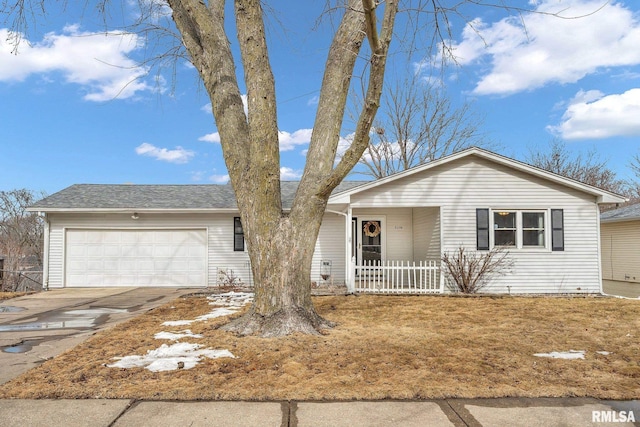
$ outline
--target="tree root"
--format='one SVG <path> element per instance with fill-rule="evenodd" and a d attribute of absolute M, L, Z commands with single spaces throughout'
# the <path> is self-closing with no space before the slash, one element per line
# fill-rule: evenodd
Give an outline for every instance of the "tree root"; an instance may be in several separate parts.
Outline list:
<path fill-rule="evenodd" d="M 282 337 L 296 333 L 300 333 L 314 335 L 321 335 L 320 331 L 334 327 L 335 323 L 327 320 L 318 315 L 314 310 L 307 310 L 299 307 L 279 311 L 269 316 L 264 316 L 257 313 L 252 309 L 244 315 L 220 327 L 221 330 L 232 332 L 241 336 L 256 335 L 263 337 Z"/>

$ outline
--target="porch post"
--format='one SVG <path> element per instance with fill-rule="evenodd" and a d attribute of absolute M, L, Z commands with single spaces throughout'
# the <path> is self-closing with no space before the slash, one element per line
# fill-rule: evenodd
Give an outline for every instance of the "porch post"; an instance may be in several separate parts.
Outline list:
<path fill-rule="evenodd" d="M 355 293 L 354 278 L 354 267 L 352 261 L 353 256 L 352 249 L 353 247 L 352 242 L 354 237 L 352 231 L 352 209 L 349 204 L 347 208 L 347 213 L 345 217 L 346 236 L 345 249 L 345 280 L 348 293 Z"/>

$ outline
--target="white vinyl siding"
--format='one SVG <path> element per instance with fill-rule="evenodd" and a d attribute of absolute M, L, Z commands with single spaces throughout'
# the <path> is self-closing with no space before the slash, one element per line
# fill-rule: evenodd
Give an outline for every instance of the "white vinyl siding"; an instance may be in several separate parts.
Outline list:
<path fill-rule="evenodd" d="M 417 261 L 430 260 L 440 261 L 441 254 L 440 247 L 440 221 L 439 208 L 415 208 L 413 211 L 413 260 Z"/>
<path fill-rule="evenodd" d="M 601 238 L 603 279 L 640 283 L 640 220 L 617 222 L 601 223 Z"/>
<path fill-rule="evenodd" d="M 345 226 L 346 217 L 342 215 L 331 213 L 325 213 L 319 232 L 318 238 L 316 242 L 311 269 L 311 281 L 318 283 L 325 283 L 320 276 L 320 267 L 321 261 L 331 261 L 331 278 L 327 282 L 337 284 L 344 284 L 345 278 L 346 266 L 345 241 L 346 237 Z"/>
<path fill-rule="evenodd" d="M 501 209 L 507 206 L 513 210 L 532 211 L 555 209 L 564 209 L 564 251 L 516 250 L 510 251 L 510 257 L 514 262 L 512 270 L 509 274 L 495 279 L 487 290 L 491 292 L 507 292 L 509 285 L 512 292 L 530 293 L 587 292 L 600 292 L 598 252 L 598 210 L 594 197 L 569 188 L 481 158 L 471 156 L 381 185 L 351 196 L 352 209 L 376 207 L 441 207 L 442 251 L 452 251 L 461 246 L 473 251 L 476 246 L 476 208 Z"/>
<path fill-rule="evenodd" d="M 131 214 L 69 214 L 56 213 L 49 214 L 50 228 L 50 249 L 48 285 L 52 288 L 57 288 L 65 286 L 64 280 L 65 252 L 65 233 L 67 229 L 115 229 L 120 230 L 127 229 L 131 230 L 140 229 L 207 229 L 207 269 L 206 273 L 207 281 L 199 286 L 215 286 L 218 282 L 218 269 L 233 270 L 234 274 L 246 283 L 250 283 L 249 270 L 249 260 L 247 252 L 233 252 L 233 234 L 234 214 L 150 214 L 140 213 L 138 221 L 131 219 Z"/>

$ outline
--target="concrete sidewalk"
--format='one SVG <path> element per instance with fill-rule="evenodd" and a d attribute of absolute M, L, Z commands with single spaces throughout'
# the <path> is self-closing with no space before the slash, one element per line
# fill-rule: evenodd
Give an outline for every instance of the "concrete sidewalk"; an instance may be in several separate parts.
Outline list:
<path fill-rule="evenodd" d="M 539 399 L 506 398 L 498 399 L 411 401 L 339 402 L 177 402 L 117 400 L 0 400 L 0 426 L 59 426 L 74 427 L 95 426 L 132 427 L 144 426 L 165 427 L 186 426 L 263 427 L 328 426 L 332 427 L 383 426 L 453 426 L 457 427 L 498 426 L 528 427 L 535 426 L 638 426 L 640 417 L 640 401 L 600 401 L 593 399 L 575 398 L 557 399 L 545 398 Z"/>

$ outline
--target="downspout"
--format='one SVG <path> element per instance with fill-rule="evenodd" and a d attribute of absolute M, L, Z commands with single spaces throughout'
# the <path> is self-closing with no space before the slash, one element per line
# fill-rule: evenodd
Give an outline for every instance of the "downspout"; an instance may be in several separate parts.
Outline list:
<path fill-rule="evenodd" d="M 601 215 L 598 203 L 596 201 L 595 205 L 597 221 L 597 256 L 598 260 L 597 264 L 598 268 L 598 274 L 599 292 L 601 295 L 605 295 L 603 290 L 602 273 L 602 255 L 601 240 L 601 236 L 600 217 Z"/>
<path fill-rule="evenodd" d="M 44 226 L 43 261 L 43 290 L 48 292 L 49 288 L 49 262 L 50 228 L 50 222 L 48 216 L 44 213 L 38 213 L 43 218 L 44 222 Z"/>

